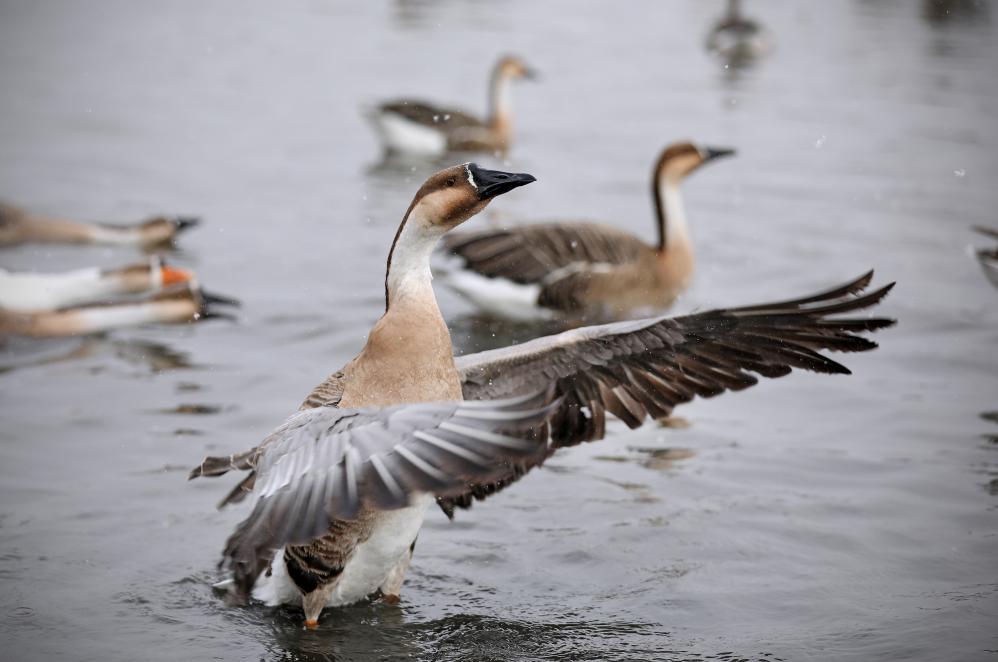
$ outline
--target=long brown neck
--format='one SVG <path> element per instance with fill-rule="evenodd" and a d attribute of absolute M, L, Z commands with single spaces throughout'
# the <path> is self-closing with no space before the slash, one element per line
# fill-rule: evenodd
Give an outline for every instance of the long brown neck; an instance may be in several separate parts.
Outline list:
<path fill-rule="evenodd" d="M 667 175 L 657 172 L 652 182 L 652 190 L 657 223 L 658 237 L 658 251 L 663 252 L 689 244 L 685 213 L 680 191 L 680 179 L 673 175 Z"/>
<path fill-rule="evenodd" d="M 443 233 L 429 228 L 435 227 L 418 216 L 420 210 L 411 208 L 401 226 L 390 253 L 386 276 L 386 311 L 373 328 L 363 350 L 350 366 L 348 380 L 341 402 L 343 407 L 386 405 L 399 403 L 461 398 L 461 385 L 454 365 L 453 352 L 449 332 L 438 306 L 432 287 L 429 263 L 430 255 Z"/>

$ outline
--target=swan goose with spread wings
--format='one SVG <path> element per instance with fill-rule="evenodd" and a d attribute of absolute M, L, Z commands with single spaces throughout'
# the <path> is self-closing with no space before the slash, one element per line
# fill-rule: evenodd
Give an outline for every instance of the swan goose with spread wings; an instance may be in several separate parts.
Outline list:
<path fill-rule="evenodd" d="M 426 510 L 436 501 L 448 515 L 509 485 L 560 447 L 603 437 L 607 413 L 636 428 L 649 416 L 666 416 L 676 404 L 750 386 L 761 376 L 778 378 L 796 368 L 828 373 L 850 372 L 820 351 L 866 351 L 877 345 L 859 334 L 891 325 L 892 320 L 855 314 L 878 303 L 891 286 L 864 293 L 872 274 L 814 296 L 764 305 L 708 311 L 675 318 L 654 318 L 578 329 L 516 346 L 454 359 L 449 334 L 432 292 L 429 255 L 447 231 L 481 211 L 495 196 L 535 180 L 529 175 L 497 172 L 466 163 L 436 173 L 419 189 L 397 232 L 387 261 L 385 309 L 359 355 L 313 390 L 296 413 L 254 449 L 228 456 L 206 458 L 189 477 L 218 476 L 235 469 L 249 472 L 219 505 L 253 497 L 253 508 L 226 542 L 222 562 L 232 576 L 226 583 L 239 598 L 302 605 L 306 627 L 316 627 L 322 608 L 353 603 L 379 593 L 386 602 L 397 602 Z"/>

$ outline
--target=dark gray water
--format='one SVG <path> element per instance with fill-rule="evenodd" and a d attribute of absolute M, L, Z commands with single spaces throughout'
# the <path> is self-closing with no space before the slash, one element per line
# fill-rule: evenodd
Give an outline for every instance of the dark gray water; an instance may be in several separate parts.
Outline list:
<path fill-rule="evenodd" d="M 0 391 L 0 658 L 15 660 L 337 659 L 974 660 L 998 658 L 998 422 L 980 416 L 998 409 L 998 296 L 971 259 L 972 223 L 998 225 L 998 10 L 986 2 L 951 2 L 948 16 L 919 1 L 749 2 L 746 10 L 774 34 L 775 51 L 748 69 L 728 69 L 703 51 L 704 36 L 722 7 L 702 0 L 591 4 L 572 2 L 163 2 L 26 0 L 0 3 L 0 196 L 50 213 L 122 221 L 161 211 L 203 214 L 206 224 L 183 240 L 174 261 L 196 269 L 209 287 L 244 298 L 242 322 L 120 332 L 100 340 L 5 345 Z M 295 610 L 227 607 L 210 588 L 222 542 L 245 511 L 212 509 L 231 481 L 185 482 L 186 469 L 206 455 L 245 449 L 284 419 L 313 385 L 354 355 L 382 308 L 383 257 L 412 193 L 433 165 L 378 167 L 378 146 L 358 113 L 365 102 L 411 93 L 482 110 L 486 70 L 504 52 L 520 53 L 544 78 L 516 88 L 517 139 L 507 166 L 535 174 L 539 181 L 494 203 L 492 217 L 602 217 L 649 238 L 654 236 L 647 190 L 650 165 L 664 143 L 687 137 L 740 150 L 738 157 L 703 168 L 685 187 L 700 271 L 678 310 L 802 294 L 877 267 L 879 280 L 900 282 L 882 310 L 900 320 L 875 353 L 848 357 L 852 377 L 798 375 L 682 408 L 688 429 L 613 427 L 609 440 L 565 452 L 510 490 L 450 522 L 435 512 L 424 529 L 400 608 L 371 603 L 326 614 L 318 631 L 304 632 Z M 129 249 L 35 248 L 0 251 L 0 266 L 47 269 L 132 260 Z M 439 293 L 460 349 L 478 348 L 526 332 L 481 325 L 455 297 Z M 183 405 L 205 405 L 210 413 L 168 413 Z"/>

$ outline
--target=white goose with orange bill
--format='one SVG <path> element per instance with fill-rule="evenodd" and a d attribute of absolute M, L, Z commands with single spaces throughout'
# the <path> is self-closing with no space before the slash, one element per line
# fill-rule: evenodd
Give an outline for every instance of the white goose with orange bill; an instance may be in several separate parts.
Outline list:
<path fill-rule="evenodd" d="M 152 324 L 185 324 L 215 318 L 233 319 L 231 314 L 220 309 L 224 305 L 238 306 L 239 302 L 234 299 L 204 292 L 193 279 L 159 291 L 142 298 L 68 307 L 55 310 L 24 312 L 0 309 L 0 336 L 23 336 L 41 338 L 78 336 L 105 332 L 121 328 Z"/>
<path fill-rule="evenodd" d="M 501 349 L 454 358 L 450 337 L 432 290 L 429 256 L 442 235 L 481 211 L 496 196 L 535 180 L 531 175 L 499 172 L 464 163 L 433 174 L 417 192 L 395 236 L 389 255 L 385 282 L 386 308 L 357 356 L 314 389 L 296 412 L 253 449 L 226 456 L 206 458 L 189 477 L 218 476 L 236 469 L 249 472 L 221 502 L 220 507 L 252 496 L 253 508 L 224 544 L 223 564 L 230 578 L 223 582 L 240 601 L 252 596 L 269 604 L 302 605 L 307 627 L 316 627 L 323 607 L 351 604 L 379 594 L 385 602 L 396 603 L 427 508 L 435 501 L 448 515 L 509 485 L 559 448 L 603 437 L 608 412 L 635 428 L 650 416 L 665 417 L 676 404 L 754 385 L 758 376 L 780 377 L 797 368 L 826 373 L 849 373 L 846 367 L 822 354 L 822 349 L 857 353 L 877 346 L 860 334 L 892 325 L 892 320 L 867 316 L 836 316 L 865 310 L 880 301 L 891 285 L 866 293 L 872 273 L 834 289 L 791 301 L 587 327 Z"/>
<path fill-rule="evenodd" d="M 734 150 L 680 142 L 663 149 L 653 168 L 651 186 L 658 238 L 654 245 L 609 224 L 586 222 L 556 222 L 528 224 L 505 229 L 487 229 L 450 233 L 443 242 L 447 257 L 440 261 L 438 273 L 442 283 L 489 314 L 516 320 L 533 320 L 566 317 L 606 320 L 625 319 L 639 313 L 659 312 L 669 307 L 690 282 L 694 269 L 694 253 L 680 188 L 685 178 L 709 161 L 734 154 Z"/>
<path fill-rule="evenodd" d="M 150 247 L 171 244 L 179 233 L 199 224 L 199 219 L 191 217 L 172 217 L 158 216 L 135 225 L 124 225 L 105 223 L 84 222 L 35 213 L 0 201 L 0 246 L 9 246 L 25 243 L 111 244 Z"/>
<path fill-rule="evenodd" d="M 105 303 L 122 295 L 145 294 L 192 280 L 194 275 L 186 270 L 170 266 L 159 256 L 152 256 L 147 261 L 109 269 L 93 267 L 55 273 L 23 272 L 13 272 L 0 268 L 0 309 L 24 312 L 52 310 L 92 303 Z"/>
<path fill-rule="evenodd" d="M 506 152 L 512 141 L 512 82 L 518 79 L 531 79 L 537 75 L 520 59 L 511 55 L 499 59 L 492 72 L 489 87 L 489 117 L 483 120 L 457 109 L 439 106 L 413 99 L 400 99 L 382 104 L 367 113 L 387 152 L 439 155 L 449 151 L 473 151 Z"/>

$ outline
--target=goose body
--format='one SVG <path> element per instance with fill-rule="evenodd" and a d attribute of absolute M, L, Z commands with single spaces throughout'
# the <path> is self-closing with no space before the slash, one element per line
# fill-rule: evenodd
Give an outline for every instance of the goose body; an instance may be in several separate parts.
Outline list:
<path fill-rule="evenodd" d="M 178 233 L 198 224 L 198 219 L 183 217 L 155 217 L 136 225 L 123 225 L 83 222 L 33 213 L 15 206 L 0 202 L 0 247 L 27 243 L 65 243 L 76 244 L 87 243 L 142 246 L 147 247 L 171 243 Z"/>
<path fill-rule="evenodd" d="M 116 297 L 130 294 L 147 293 L 191 280 L 193 276 L 189 272 L 166 265 L 159 257 L 152 257 L 148 261 L 114 269 L 104 269 L 93 267 L 56 273 L 12 272 L 0 268 L 0 309 L 24 312 L 52 310 L 90 303 L 105 302 Z"/>
<path fill-rule="evenodd" d="M 176 324 L 193 322 L 211 317 L 225 317 L 208 307 L 213 303 L 236 303 L 228 299 L 204 294 L 192 280 L 178 284 L 142 299 L 76 306 L 58 309 L 27 312 L 0 309 L 0 336 L 57 337 L 79 336 L 146 324 Z"/>
<path fill-rule="evenodd" d="M 652 190 L 657 219 L 658 242 L 655 246 L 607 224 L 576 222 L 531 224 L 508 229 L 494 229 L 451 233 L 444 241 L 446 256 L 439 272 L 443 283 L 489 314 L 519 320 L 549 319 L 563 316 L 621 319 L 643 312 L 652 312 L 668 308 L 693 278 L 694 255 L 680 190 L 682 180 L 705 162 L 730 154 L 733 150 L 708 148 L 685 142 L 671 145 L 662 152 L 653 169 Z"/>
<path fill-rule="evenodd" d="M 494 67 L 490 81 L 490 114 L 487 119 L 481 119 L 455 108 L 444 107 L 413 99 L 401 99 L 385 103 L 369 111 L 368 116 L 387 152 L 403 152 L 412 154 L 439 155 L 449 151 L 507 151 L 512 139 L 512 119 L 511 86 L 515 79 L 533 77 L 531 70 L 515 57 L 503 57 Z"/>
<path fill-rule="evenodd" d="M 374 326 L 363 349 L 352 361 L 314 388 L 297 411 L 257 446 L 238 454 L 206 458 L 189 477 L 218 476 L 234 470 L 248 472 L 219 505 L 253 497 L 253 508 L 225 543 L 224 564 L 232 576 L 227 583 L 241 599 L 252 595 L 271 603 L 301 604 L 307 627 L 317 627 L 320 610 L 380 593 L 387 602 L 396 602 L 427 507 L 434 499 L 447 515 L 505 488 L 560 448 L 603 437 L 607 412 L 636 428 L 649 416 L 664 417 L 678 403 L 753 386 L 756 376 L 780 377 L 796 367 L 826 373 L 849 373 L 847 368 L 821 354 L 819 350 L 864 351 L 877 346 L 859 334 L 892 325 L 891 319 L 833 317 L 875 306 L 891 286 L 864 294 L 873 272 L 842 286 L 799 299 L 755 306 L 708 311 L 677 318 L 660 317 L 581 328 L 498 350 L 454 358 L 448 334 L 430 285 L 429 256 L 444 233 L 478 213 L 495 196 L 534 180 L 530 175 L 495 172 L 468 163 L 436 173 L 419 189 L 399 228 L 388 257 L 385 313 Z"/>

